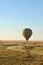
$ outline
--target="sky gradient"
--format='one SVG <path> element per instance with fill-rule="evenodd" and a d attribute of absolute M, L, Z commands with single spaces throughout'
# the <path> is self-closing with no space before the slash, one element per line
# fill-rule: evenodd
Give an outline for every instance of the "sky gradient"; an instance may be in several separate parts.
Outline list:
<path fill-rule="evenodd" d="M 24 37 L 22 35 L 22 30 L 25 28 L 31 28 L 33 32 L 33 34 L 30 39 L 31 40 L 42 40 L 43 42 L 43 0 L 0 0 L 0 40 L 24 40 Z"/>

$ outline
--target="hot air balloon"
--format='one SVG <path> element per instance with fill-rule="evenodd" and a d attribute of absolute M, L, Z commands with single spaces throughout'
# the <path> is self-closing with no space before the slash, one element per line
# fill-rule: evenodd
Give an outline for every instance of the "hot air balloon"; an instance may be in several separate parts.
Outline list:
<path fill-rule="evenodd" d="M 32 33 L 32 30 L 28 28 L 24 28 L 26 29 L 23 29 L 23 33 L 22 31 L 23 35 L 27 41 L 29 41 L 27 40 L 31 37 Z"/>

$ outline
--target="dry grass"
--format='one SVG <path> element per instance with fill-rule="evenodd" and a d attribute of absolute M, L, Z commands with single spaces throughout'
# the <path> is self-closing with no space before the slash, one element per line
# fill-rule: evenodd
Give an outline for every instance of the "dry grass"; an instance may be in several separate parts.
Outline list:
<path fill-rule="evenodd" d="M 43 53 L 43 47 L 42 46 L 34 46 L 32 49 L 29 49 L 30 53 L 29 55 L 26 51 L 25 52 L 22 52 L 22 51 L 10 50 L 10 49 L 6 49 L 7 48 L 7 46 L 0 46 L 0 65 L 43 65 L 43 54 L 42 55 L 39 53 L 39 54 L 36 54 L 39 49 L 39 52 L 42 51 L 42 53 Z M 31 51 L 33 51 L 34 50 L 36 53 L 32 53 Z M 30 46 L 30 47 L 32 47 Z M 23 49 L 23 47 L 22 48 Z M 38 42 L 37 42 L 38 43 Z M 20 48 L 20 47 L 19 48 Z M 21 50 L 21 49 L 20 50 Z M 26 50 L 26 49 L 25 49 Z M 28 50 L 27 51 L 28 51 Z"/>

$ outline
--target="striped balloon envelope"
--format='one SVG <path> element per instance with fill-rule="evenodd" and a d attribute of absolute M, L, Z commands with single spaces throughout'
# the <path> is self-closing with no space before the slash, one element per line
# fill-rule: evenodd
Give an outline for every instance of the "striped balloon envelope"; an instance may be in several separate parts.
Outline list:
<path fill-rule="evenodd" d="M 32 33 L 32 30 L 28 28 L 23 29 L 23 32 L 22 33 L 26 40 L 29 41 L 27 40 L 31 37 Z"/>

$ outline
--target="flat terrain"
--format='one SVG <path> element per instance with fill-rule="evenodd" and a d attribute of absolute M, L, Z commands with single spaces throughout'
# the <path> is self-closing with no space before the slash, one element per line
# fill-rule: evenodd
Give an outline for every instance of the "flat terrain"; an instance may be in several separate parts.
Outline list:
<path fill-rule="evenodd" d="M 13 42 L 9 43 L 11 42 L 4 43 L 3 44 L 1 40 L 0 45 L 0 65 L 43 65 L 43 42 L 39 41 L 41 42 L 35 42 L 37 41 L 33 42 L 19 42 L 19 40 L 17 44 L 17 40 L 14 44 L 14 42 L 12 43 Z M 1 43 L 2 43 L 2 44 L 1 45 Z M 7 45 L 7 43 L 8 43 L 8 44 Z M 9 44 L 10 44 L 10 45 L 9 46 Z"/>

